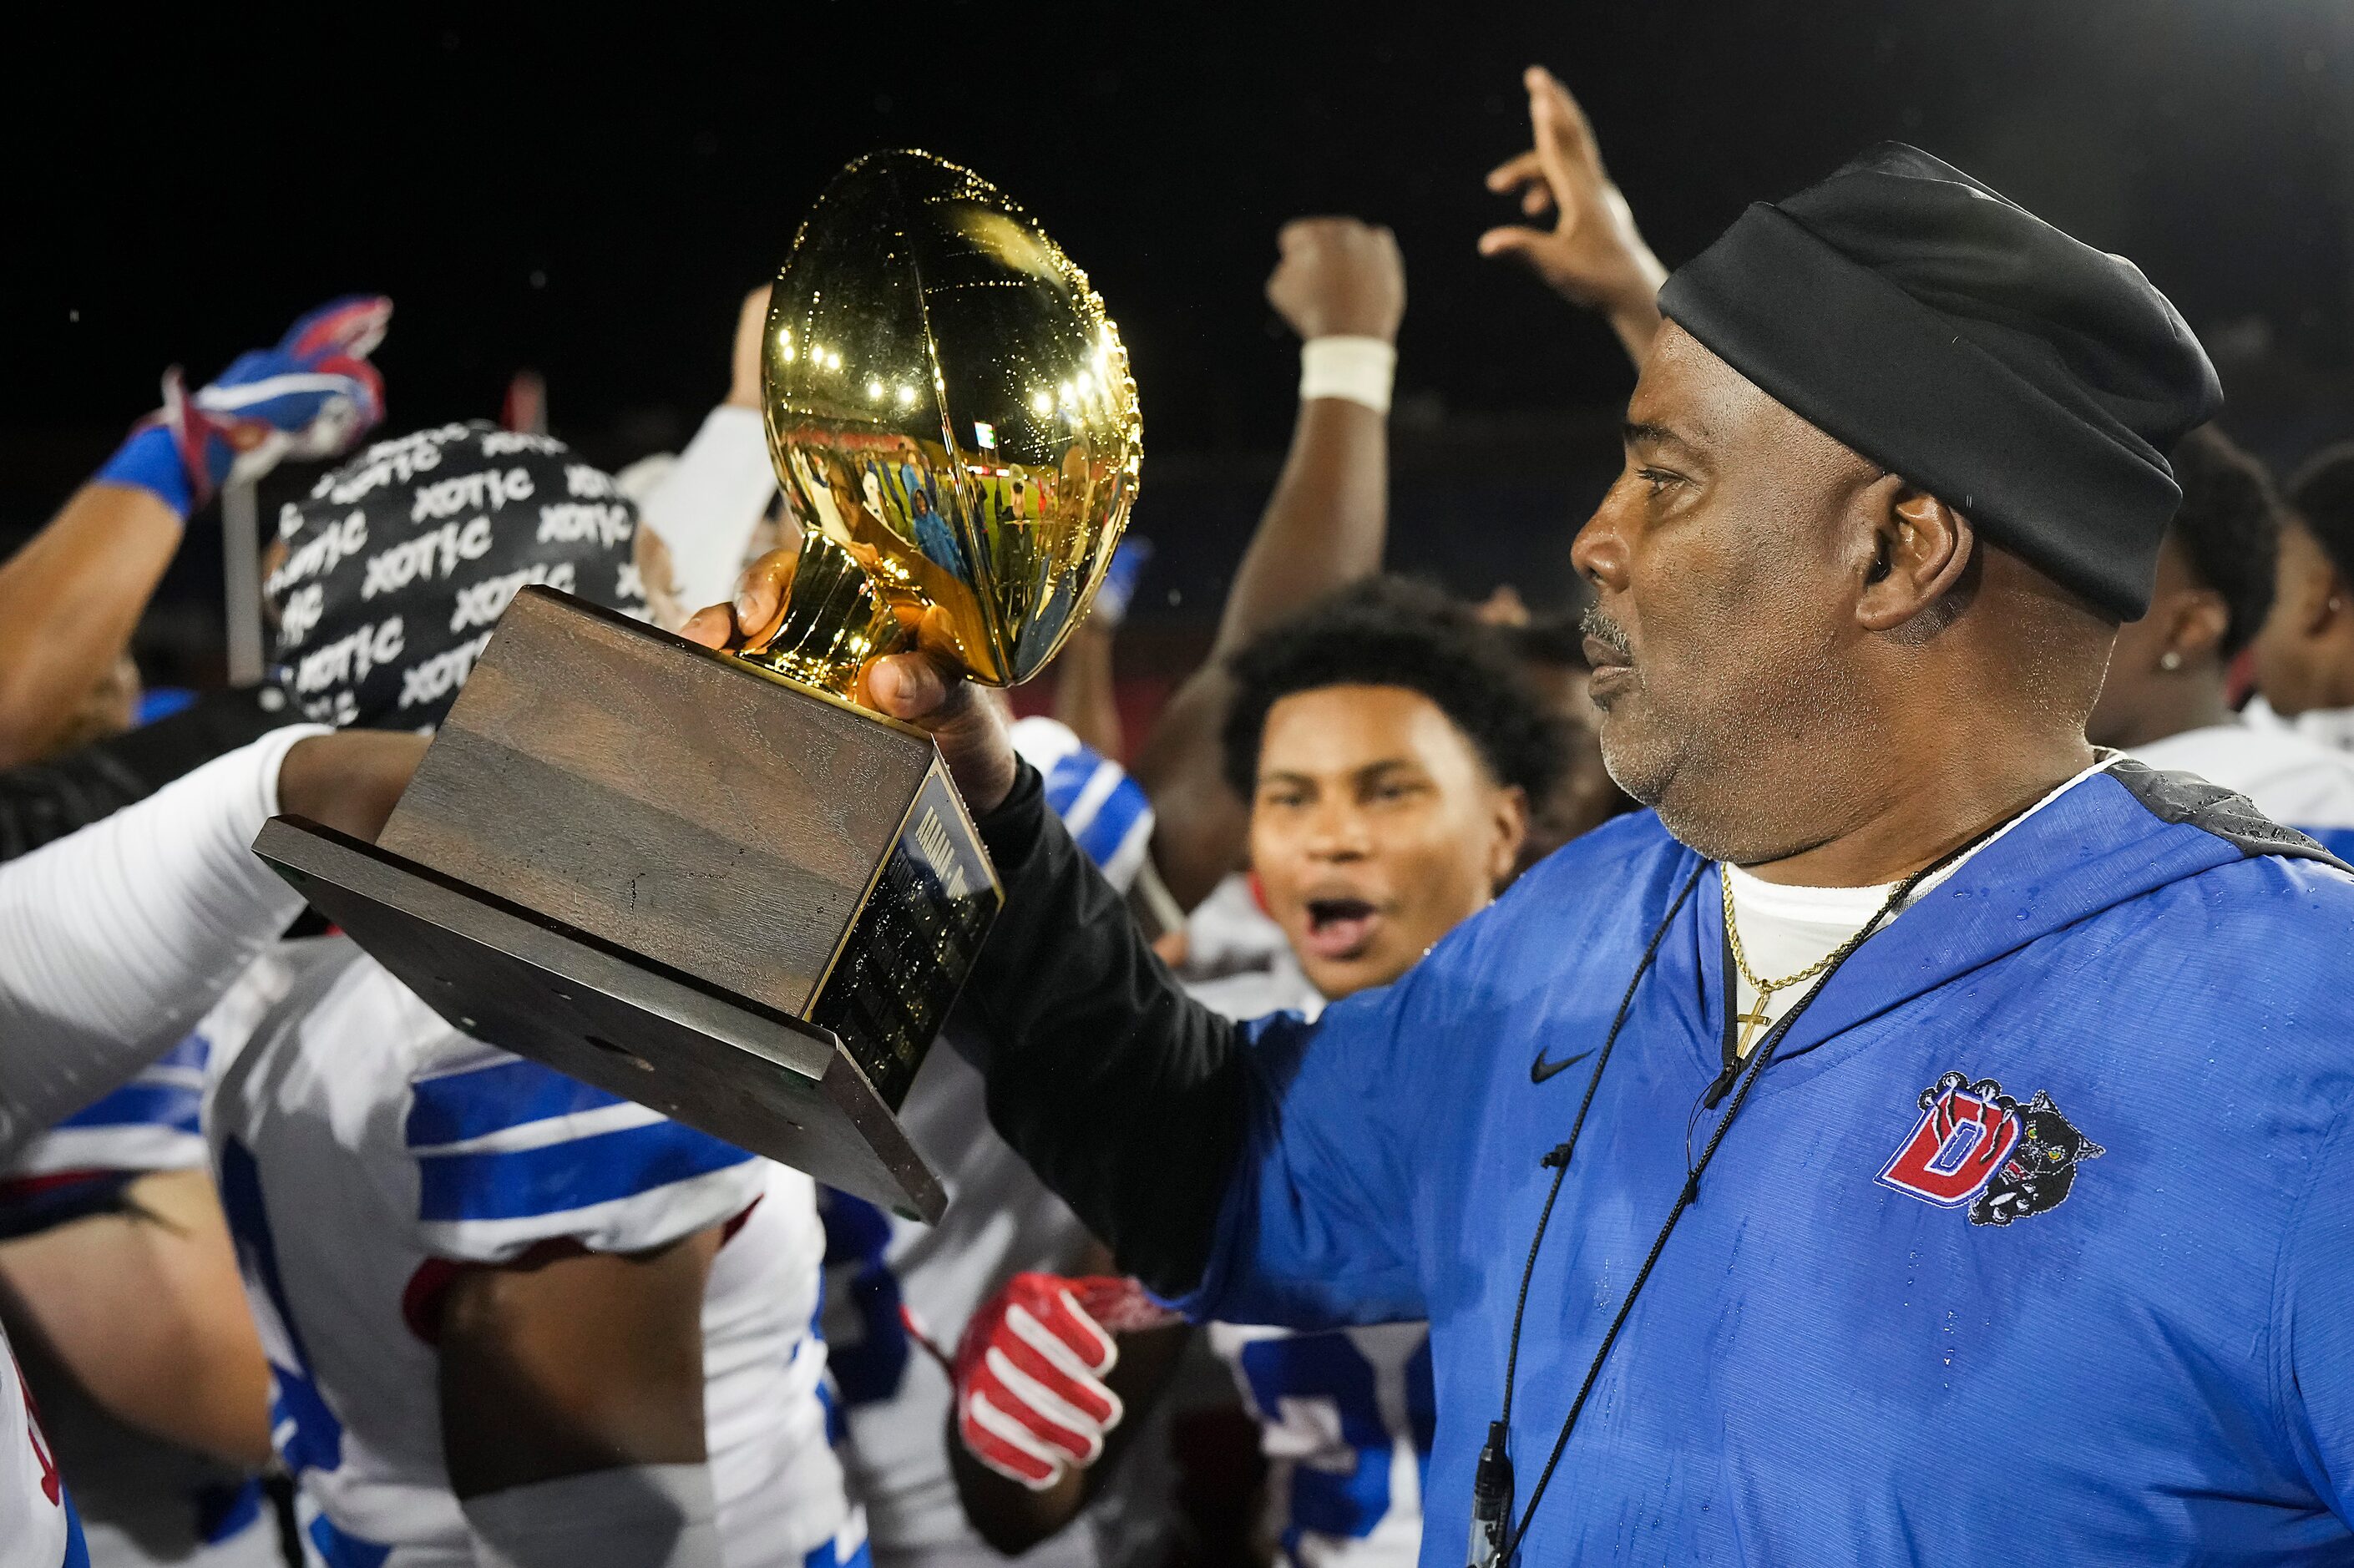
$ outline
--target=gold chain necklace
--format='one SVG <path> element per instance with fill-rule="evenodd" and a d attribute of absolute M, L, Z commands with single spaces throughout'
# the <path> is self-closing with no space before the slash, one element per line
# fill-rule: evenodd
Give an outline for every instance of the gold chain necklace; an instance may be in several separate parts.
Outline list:
<path fill-rule="evenodd" d="M 1896 903 L 1910 890 L 1910 881 L 1899 883 L 1873 916 L 1860 927 L 1857 933 L 1807 968 L 1781 979 L 1767 980 L 1757 976 L 1749 967 L 1738 930 L 1729 867 L 1720 867 L 1724 927 L 1728 946 L 1741 978 L 1758 993 L 1753 1010 L 1736 1016 L 1744 1029 L 1737 1046 L 1738 1056 L 1745 1060 L 1758 1033 L 1768 1022 L 1766 1008 L 1772 995 L 1812 980 L 1845 958 L 1863 938 L 1890 915 Z"/>

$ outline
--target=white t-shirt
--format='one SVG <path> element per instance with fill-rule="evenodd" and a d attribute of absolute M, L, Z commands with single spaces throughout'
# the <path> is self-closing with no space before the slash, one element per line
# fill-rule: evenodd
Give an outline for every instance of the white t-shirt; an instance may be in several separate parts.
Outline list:
<path fill-rule="evenodd" d="M 2133 756 L 2155 768 L 2190 772 L 2244 795 L 2272 821 L 2304 831 L 2342 859 L 2354 859 L 2354 752 L 2324 743 L 2304 730 L 2279 727 L 2245 724 L 2213 726 L 2179 733 L 2134 748 Z"/>
<path fill-rule="evenodd" d="M 277 1524 L 257 1478 L 152 1436 L 106 1414 L 68 1374 L 43 1377 L 37 1361 L 31 1376 L 57 1465 L 73 1489 L 93 1568 L 274 1568 L 284 1562 Z M 0 1181 L 0 1234 L 27 1236 L 89 1213 L 112 1211 L 123 1185 L 148 1172 L 207 1168 L 208 1160 L 199 1119 L 207 1070 L 216 1042 L 233 1049 L 249 1032 L 283 982 L 282 969 L 265 956 L 182 1043 L 122 1086 L 73 1115 L 20 1152 Z M 111 1309 L 136 1312 L 139 1303 L 124 1300 Z"/>
<path fill-rule="evenodd" d="M 1863 927 L 1894 891 L 1897 883 L 1861 887 L 1816 887 L 1767 882 L 1727 863 L 1719 865 L 1731 894 L 1735 923 L 1750 972 L 1768 981 L 1796 974 L 1828 956 Z M 1735 1038 L 1753 1047 L 1821 981 L 1821 977 L 1776 991 L 1765 1005 L 1762 1023 L 1748 1023 L 1757 1013 L 1757 991 L 1736 969 L 1732 982 L 1736 988 Z M 1914 889 L 1914 903 L 1957 872 L 1964 863 L 2078 784 L 2106 769 L 2118 754 L 2105 751 L 2094 765 L 2069 779 L 1988 837 Z"/>
<path fill-rule="evenodd" d="M 846 1502 L 820 1397 L 825 1347 L 812 1330 L 822 1245 L 809 1179 L 457 1032 L 346 938 L 285 944 L 291 984 L 241 1050 L 216 1058 L 205 1112 L 216 1177 L 274 1381 L 273 1442 L 300 1486 L 299 1514 L 312 1561 L 379 1568 L 474 1568 L 472 1541 L 443 1468 L 431 1305 L 457 1265 L 508 1263 L 543 1243 L 564 1240 L 593 1251 L 638 1252 L 732 1221 L 709 1277 L 703 1315 L 706 1436 L 718 1530 L 731 1568 L 793 1568 L 850 1560 L 863 1545 L 863 1524 Z"/>

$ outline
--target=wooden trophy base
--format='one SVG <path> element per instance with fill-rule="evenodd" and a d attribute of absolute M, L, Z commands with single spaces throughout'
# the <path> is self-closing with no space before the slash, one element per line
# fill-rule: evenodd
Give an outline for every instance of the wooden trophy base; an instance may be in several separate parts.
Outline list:
<path fill-rule="evenodd" d="M 928 736 L 542 587 L 517 595 L 374 847 L 292 818 L 269 823 L 255 848 L 312 902 L 459 1029 L 916 1218 L 938 1219 L 946 1198 L 893 1116 L 955 998 L 1002 898 L 993 871 Z"/>

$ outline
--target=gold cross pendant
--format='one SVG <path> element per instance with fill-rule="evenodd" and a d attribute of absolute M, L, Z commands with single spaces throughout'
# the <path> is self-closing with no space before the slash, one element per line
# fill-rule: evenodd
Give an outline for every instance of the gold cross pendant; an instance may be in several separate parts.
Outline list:
<path fill-rule="evenodd" d="M 1737 1055 L 1744 1060 L 1747 1057 L 1759 1032 L 1770 1022 L 1766 1009 L 1772 994 L 1771 990 L 1760 990 L 1754 1011 L 1736 1015 L 1736 1021 L 1744 1026 L 1737 1046 Z"/>

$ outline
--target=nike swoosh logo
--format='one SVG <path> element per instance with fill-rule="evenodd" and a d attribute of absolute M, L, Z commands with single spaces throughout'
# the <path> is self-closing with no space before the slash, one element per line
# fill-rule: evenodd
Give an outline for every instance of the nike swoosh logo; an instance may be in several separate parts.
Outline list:
<path fill-rule="evenodd" d="M 1547 1062 L 1542 1050 L 1538 1058 L 1532 1062 L 1530 1071 L 1531 1081 L 1534 1084 L 1543 1084 L 1551 1077 L 1594 1054 L 1594 1051 L 1590 1049 L 1556 1062 Z"/>

